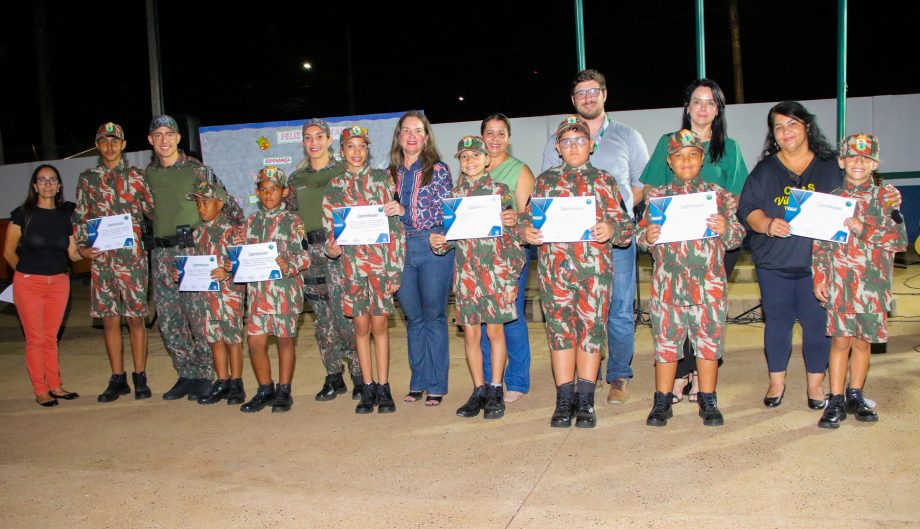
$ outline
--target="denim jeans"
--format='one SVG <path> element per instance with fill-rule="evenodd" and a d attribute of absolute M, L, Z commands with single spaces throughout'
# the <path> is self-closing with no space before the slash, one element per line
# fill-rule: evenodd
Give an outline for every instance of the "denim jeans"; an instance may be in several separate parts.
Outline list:
<path fill-rule="evenodd" d="M 631 364 L 634 354 L 635 319 L 634 314 L 634 306 L 636 291 L 636 244 L 632 242 L 628 248 L 622 248 L 614 247 L 612 251 L 612 260 L 614 268 L 614 273 L 608 320 L 608 353 L 607 370 L 605 379 L 608 383 L 619 378 L 633 378 Z"/>
<path fill-rule="evenodd" d="M 414 391 L 424 391 L 434 395 L 446 395 L 448 390 L 449 347 L 446 308 L 451 285 L 454 262 L 453 250 L 442 256 L 435 255 L 429 245 L 429 231 L 407 233 L 407 250 L 401 286 L 397 294 L 400 305 L 407 318 L 408 354 L 411 373 L 409 390 Z"/>
<path fill-rule="evenodd" d="M 528 329 L 525 312 L 525 287 L 529 272 L 530 256 L 528 251 L 526 260 L 518 284 L 518 294 L 515 302 L 518 318 L 504 325 L 504 332 L 507 349 L 507 366 L 503 377 L 506 390 L 525 393 L 529 392 L 530 382 L 530 369 L 531 355 Z M 484 368 L 485 382 L 488 383 L 492 381 L 491 346 L 483 324 L 481 344 Z"/>

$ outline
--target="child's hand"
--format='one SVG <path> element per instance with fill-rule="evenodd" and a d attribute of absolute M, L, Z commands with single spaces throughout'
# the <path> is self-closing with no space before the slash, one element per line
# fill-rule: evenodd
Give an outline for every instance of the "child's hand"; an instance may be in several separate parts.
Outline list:
<path fill-rule="evenodd" d="M 342 254 L 342 250 L 335 240 L 329 240 L 326 245 L 326 249 L 325 253 L 332 258 L 337 258 Z"/>
<path fill-rule="evenodd" d="M 605 243 L 612 237 L 613 231 L 613 226 L 606 222 L 599 222 L 592 227 L 590 231 L 595 240 L 599 243 Z"/>
<path fill-rule="evenodd" d="M 886 190 L 882 198 L 886 204 L 894 209 L 899 209 L 902 201 L 901 196 L 899 192 L 890 190 Z"/>
<path fill-rule="evenodd" d="M 103 252 L 96 248 L 78 248 L 77 253 L 83 258 L 89 260 L 94 260 L 98 258 Z"/>
<path fill-rule="evenodd" d="M 814 284 L 813 291 L 816 298 L 823 303 L 826 303 L 828 300 L 828 289 L 826 284 Z"/>
<path fill-rule="evenodd" d="M 657 241 L 660 236 L 661 226 L 657 224 L 653 224 L 648 227 L 645 232 L 645 239 L 648 244 L 653 245 Z"/>
<path fill-rule="evenodd" d="M 529 224 L 524 224 L 519 227 L 519 233 L 526 243 L 533 245 L 543 245 L 543 239 L 542 232 Z"/>
<path fill-rule="evenodd" d="M 232 272 L 232 263 L 233 262 L 228 259 L 227 259 L 222 266 L 222 267 L 225 271 L 228 274 Z"/>
<path fill-rule="evenodd" d="M 174 268 L 171 271 L 170 275 L 173 282 L 178 282 L 179 280 L 179 273 L 178 269 Z"/>
<path fill-rule="evenodd" d="M 401 216 L 405 214 L 405 209 L 398 201 L 392 200 L 384 205 L 384 213 L 388 216 Z"/>
<path fill-rule="evenodd" d="M 216 281 L 221 282 L 227 280 L 229 277 L 229 273 L 223 268 L 219 267 L 211 270 L 211 278 Z"/>
<path fill-rule="evenodd" d="M 727 223 L 726 218 L 722 215 L 717 213 L 710 216 L 707 220 L 707 226 L 714 232 L 719 235 L 723 235 L 725 232 Z"/>
<path fill-rule="evenodd" d="M 277 263 L 283 276 L 289 276 L 290 267 L 288 262 L 283 256 L 279 255 L 276 259 L 276 263 Z"/>
<path fill-rule="evenodd" d="M 856 236 L 860 236 L 863 232 L 864 228 L 864 223 L 855 217 L 851 217 L 846 219 L 844 223 L 847 228 Z"/>
<path fill-rule="evenodd" d="M 501 212 L 501 221 L 503 226 L 509 227 L 513 227 L 517 225 L 517 213 L 512 209 L 507 209 Z"/>
<path fill-rule="evenodd" d="M 656 198 L 661 195 L 659 191 L 656 187 L 646 185 L 644 189 L 644 195 L 646 199 Z"/>
<path fill-rule="evenodd" d="M 443 248 L 446 244 L 446 236 L 442 234 L 432 233 L 429 237 L 429 243 L 432 249 L 439 250 Z"/>

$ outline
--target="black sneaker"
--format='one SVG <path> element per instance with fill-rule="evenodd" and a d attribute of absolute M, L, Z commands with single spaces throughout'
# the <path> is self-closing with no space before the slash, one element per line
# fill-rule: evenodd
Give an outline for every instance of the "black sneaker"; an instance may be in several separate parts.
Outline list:
<path fill-rule="evenodd" d="M 192 383 L 192 379 L 180 377 L 171 389 L 164 393 L 162 398 L 165 400 L 178 400 L 188 395 L 190 387 Z"/>
<path fill-rule="evenodd" d="M 134 387 L 135 396 L 135 400 L 141 400 L 149 398 L 153 395 L 147 383 L 146 372 L 141 372 L 139 373 L 135 372 L 131 374 Z"/>
<path fill-rule="evenodd" d="M 703 420 L 704 426 L 720 426 L 724 425 L 724 419 L 722 414 L 718 407 L 716 393 L 712 393 L 698 392 L 699 415 Z"/>
<path fill-rule="evenodd" d="M 315 396 L 315 400 L 320 401 L 329 401 L 334 399 L 340 394 L 346 393 L 347 389 L 341 372 L 337 373 L 329 374 L 326 375 L 324 384 L 319 392 Z"/>
<path fill-rule="evenodd" d="M 391 413 L 396 411 L 395 403 L 392 397 L 389 384 L 385 383 L 386 384 L 377 384 L 376 389 L 377 398 L 376 399 L 378 413 Z"/>
<path fill-rule="evenodd" d="M 239 405 L 244 403 L 246 398 L 243 382 L 241 379 L 231 379 L 227 397 L 227 405 Z"/>
<path fill-rule="evenodd" d="M 587 393 L 576 393 L 576 417 L 575 426 L 578 428 L 594 428 L 596 425 L 596 416 L 594 408 L 594 399 L 595 393 L 592 391 Z"/>
<path fill-rule="evenodd" d="M 204 405 L 214 404 L 222 400 L 228 396 L 230 388 L 230 382 L 228 378 L 227 380 L 217 379 L 212 385 L 208 394 L 198 399 L 197 402 Z"/>
<path fill-rule="evenodd" d="M 672 404 L 673 394 L 656 391 L 654 395 L 653 407 L 647 418 L 646 425 L 651 426 L 662 427 L 666 425 L 668 420 L 673 417 Z"/>
<path fill-rule="evenodd" d="M 490 385 L 487 388 L 487 395 L 485 404 L 483 407 L 483 413 L 484 419 L 498 419 L 504 417 L 505 405 L 503 398 L 503 387 Z"/>
<path fill-rule="evenodd" d="M 556 405 L 554 412 L 551 418 L 551 427 L 563 428 L 567 428 L 571 426 L 573 417 L 575 413 L 575 398 L 574 383 L 568 383 L 561 386 L 557 386 Z"/>
<path fill-rule="evenodd" d="M 272 413 L 281 413 L 290 411 L 294 401 L 291 395 L 291 384 L 278 384 L 276 387 L 275 398 L 272 404 Z"/>
<path fill-rule="evenodd" d="M 208 395 L 212 386 L 212 381 L 204 378 L 196 378 L 191 380 L 191 382 L 188 387 L 188 400 L 192 400 L 196 401 Z"/>
<path fill-rule="evenodd" d="M 376 383 L 372 382 L 371 383 L 362 385 L 362 390 L 361 399 L 355 410 L 355 414 L 369 414 L 373 412 L 377 399 L 377 392 Z"/>
<path fill-rule="evenodd" d="M 863 394 L 862 389 L 854 388 L 847 388 L 845 396 L 845 406 L 846 412 L 853 415 L 857 421 L 866 422 L 878 422 L 878 416 L 876 412 L 866 401 Z"/>
<path fill-rule="evenodd" d="M 485 384 L 480 386 L 475 387 L 468 401 L 456 411 L 456 416 L 468 418 L 476 417 L 485 405 L 488 394 Z"/>
<path fill-rule="evenodd" d="M 832 395 L 818 423 L 819 428 L 833 429 L 837 429 L 843 421 L 847 419 L 846 403 L 844 395 Z"/>
<path fill-rule="evenodd" d="M 275 392 L 273 382 L 265 385 L 259 385 L 257 392 L 250 401 L 242 405 L 240 409 L 243 412 L 249 413 L 261 411 L 266 405 L 272 404 L 275 398 Z"/>
<path fill-rule="evenodd" d="M 352 375 L 353 388 L 352 393 L 352 400 L 360 400 L 362 393 L 362 389 L 364 385 L 362 375 Z"/>
<path fill-rule="evenodd" d="M 102 394 L 97 397 L 97 401 L 102 403 L 115 401 L 122 395 L 130 394 L 131 390 L 127 383 L 127 376 L 125 372 L 121 374 L 112 374 L 108 383 L 107 387 Z"/>

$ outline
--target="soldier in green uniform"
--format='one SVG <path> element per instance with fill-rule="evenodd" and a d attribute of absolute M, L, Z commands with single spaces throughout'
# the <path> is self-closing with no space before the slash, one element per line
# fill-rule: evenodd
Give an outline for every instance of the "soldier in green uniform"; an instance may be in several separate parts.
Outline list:
<path fill-rule="evenodd" d="M 302 132 L 304 151 L 307 156 L 302 167 L 290 175 L 290 193 L 286 199 L 289 211 L 294 211 L 301 219 L 306 230 L 305 241 L 311 264 L 309 268 L 303 272 L 305 300 L 310 304 L 315 316 L 315 337 L 326 372 L 325 384 L 314 398 L 319 401 L 329 401 L 347 390 L 343 378 L 344 360 L 348 360 L 353 386 L 352 399 L 360 398 L 363 383 L 356 351 L 354 325 L 351 319 L 347 318 L 342 310 L 344 276 L 341 261 L 328 258 L 323 250 L 327 238 L 322 226 L 322 199 L 328 183 L 345 172 L 345 165 L 332 157 L 330 129 L 327 123 L 320 119 L 311 119 L 304 124 Z"/>

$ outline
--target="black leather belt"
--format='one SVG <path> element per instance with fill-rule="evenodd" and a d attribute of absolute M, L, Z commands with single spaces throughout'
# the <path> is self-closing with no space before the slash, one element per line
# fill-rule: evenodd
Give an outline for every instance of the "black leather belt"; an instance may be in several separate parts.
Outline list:
<path fill-rule="evenodd" d="M 325 243 L 327 239 L 326 233 L 322 229 L 318 229 L 307 232 L 306 237 L 305 237 L 308 243 L 313 244 L 321 243 Z"/>
<path fill-rule="evenodd" d="M 304 280 L 305 285 L 321 285 L 326 284 L 326 278 L 323 276 L 316 277 L 305 277 Z"/>

